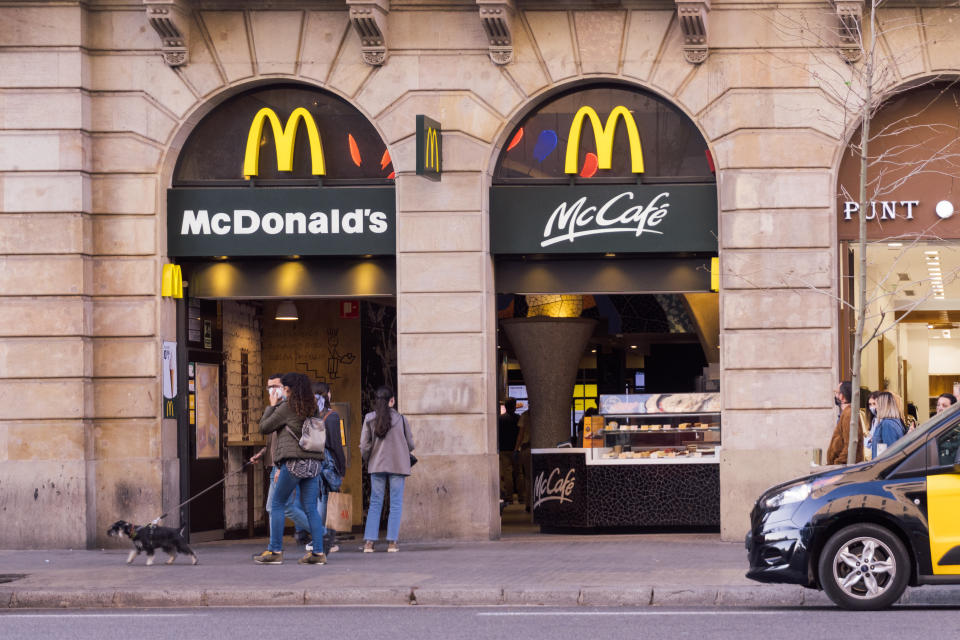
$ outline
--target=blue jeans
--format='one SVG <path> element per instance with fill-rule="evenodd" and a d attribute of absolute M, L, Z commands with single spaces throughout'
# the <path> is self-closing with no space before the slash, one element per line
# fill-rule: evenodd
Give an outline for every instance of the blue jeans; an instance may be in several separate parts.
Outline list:
<path fill-rule="evenodd" d="M 299 489 L 297 488 L 289 497 L 284 506 L 284 514 L 285 518 L 289 518 L 293 521 L 297 531 L 305 531 L 309 530 L 309 524 L 306 514 L 300 506 Z M 271 505 L 275 491 L 278 467 L 273 467 L 270 474 L 270 483 L 265 505 L 269 515 L 271 509 Z"/>
<path fill-rule="evenodd" d="M 405 479 L 405 475 L 378 472 L 370 474 L 371 490 L 370 501 L 364 535 L 364 540 L 375 541 L 379 538 L 379 527 L 386 485 L 389 480 L 390 504 L 387 527 L 387 540 L 397 542 L 402 515 L 403 494 Z"/>
<path fill-rule="evenodd" d="M 322 540 L 325 533 L 324 526 L 317 509 L 319 494 L 319 481 L 317 477 L 304 479 L 296 478 L 282 464 L 277 475 L 275 491 L 271 505 L 270 530 L 270 539 L 268 550 L 276 552 L 282 551 L 285 503 L 298 487 L 300 491 L 300 501 L 307 518 L 309 529 L 314 540 Z"/>

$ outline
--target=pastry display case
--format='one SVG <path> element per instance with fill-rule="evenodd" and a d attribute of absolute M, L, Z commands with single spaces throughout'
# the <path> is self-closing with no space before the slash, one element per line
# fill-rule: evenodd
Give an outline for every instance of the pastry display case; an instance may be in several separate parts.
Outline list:
<path fill-rule="evenodd" d="M 599 415 L 584 419 L 582 448 L 533 449 L 532 458 L 533 520 L 545 530 L 640 529 L 655 527 L 718 527 L 720 520 L 719 462 L 721 442 L 721 419 L 719 393 L 686 393 L 682 394 L 600 395 Z"/>
<path fill-rule="evenodd" d="M 584 429 L 584 445 L 589 451 L 588 464 L 615 464 L 718 463 L 721 443 L 721 418 L 719 410 L 719 393 L 689 393 L 685 394 L 610 395 L 600 397 L 600 415 L 593 417 Z"/>

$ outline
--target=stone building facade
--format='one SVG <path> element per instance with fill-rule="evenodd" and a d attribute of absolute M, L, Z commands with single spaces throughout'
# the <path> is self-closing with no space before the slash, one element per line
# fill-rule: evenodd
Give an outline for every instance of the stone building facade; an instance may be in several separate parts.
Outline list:
<path fill-rule="evenodd" d="M 174 302 L 160 297 L 160 269 L 166 261 L 165 197 L 179 150 L 195 124 L 215 106 L 251 86 L 293 80 L 330 91 L 355 105 L 380 131 L 396 167 L 399 400 L 415 429 L 421 462 L 408 484 L 404 537 L 482 539 L 499 536 L 495 415 L 495 309 L 487 198 L 494 164 L 514 124 L 544 97 L 588 81 L 616 80 L 657 93 L 686 113 L 704 134 L 716 164 L 719 210 L 721 387 L 723 411 L 722 535 L 742 539 L 753 499 L 763 488 L 808 470 L 813 448 L 825 448 L 835 419 L 831 390 L 839 377 L 835 200 L 837 166 L 856 117 L 837 98 L 851 71 L 835 36 L 844 10 L 859 15 L 862 2 L 772 4 L 756 2 L 541 2 L 533 0 L 353 1 L 86 0 L 82 2 L 0 2 L 0 512 L 0 546 L 12 548 L 97 546 L 113 519 L 146 521 L 180 501 L 176 422 L 160 418 L 160 343 L 175 338 Z M 960 12 L 923 2 L 882 11 L 881 23 L 899 25 L 881 36 L 881 54 L 891 61 L 889 87 L 960 70 Z M 414 115 L 427 114 L 443 123 L 443 176 L 439 183 L 414 175 Z M 373 19 L 381 38 L 358 35 L 362 16 Z M 163 40 L 156 27 L 169 18 L 174 28 Z M 808 22 L 816 41 L 789 27 Z M 485 31 L 484 19 L 498 21 L 502 34 Z"/>

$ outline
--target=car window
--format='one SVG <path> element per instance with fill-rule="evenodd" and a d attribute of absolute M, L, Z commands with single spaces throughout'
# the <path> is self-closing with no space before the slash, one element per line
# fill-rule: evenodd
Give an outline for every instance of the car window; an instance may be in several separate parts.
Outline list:
<path fill-rule="evenodd" d="M 957 459 L 958 448 L 960 448 L 960 425 L 956 425 L 938 438 L 937 442 L 938 458 L 938 462 L 939 466 L 949 466 L 954 464 Z"/>

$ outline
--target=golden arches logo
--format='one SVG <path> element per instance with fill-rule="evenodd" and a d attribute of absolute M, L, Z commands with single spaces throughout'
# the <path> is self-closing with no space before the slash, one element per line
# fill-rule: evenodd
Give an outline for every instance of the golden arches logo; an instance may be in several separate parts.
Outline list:
<path fill-rule="evenodd" d="M 623 105 L 615 107 L 610 113 L 604 126 L 593 107 L 585 106 L 580 108 L 575 115 L 569 131 L 565 162 L 565 174 L 578 174 L 579 157 L 579 146 L 584 118 L 589 118 L 596 142 L 598 163 L 598 169 L 611 169 L 614 137 L 618 121 L 622 117 L 627 129 L 631 155 L 631 173 L 644 173 L 644 166 L 642 148 L 638 130 L 634 118 L 628 109 Z"/>
<path fill-rule="evenodd" d="M 440 161 L 438 137 L 438 133 L 435 128 L 429 127 L 426 132 L 426 137 L 424 154 L 424 169 L 432 169 L 439 172 L 440 168 Z"/>
<path fill-rule="evenodd" d="M 293 170 L 294 145 L 298 128 L 301 120 L 306 127 L 311 153 L 311 175 L 325 175 L 325 164 L 320 136 L 313 116 L 303 106 L 293 110 L 284 127 L 275 112 L 270 107 L 263 107 L 254 117 L 249 130 L 244 160 L 243 172 L 246 179 L 258 175 L 260 149 L 265 121 L 269 121 L 272 129 L 276 149 L 278 170 L 289 172 Z"/>

